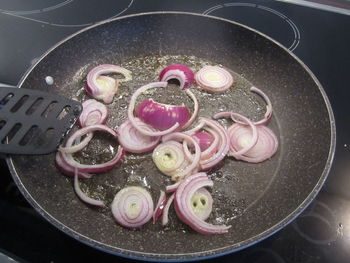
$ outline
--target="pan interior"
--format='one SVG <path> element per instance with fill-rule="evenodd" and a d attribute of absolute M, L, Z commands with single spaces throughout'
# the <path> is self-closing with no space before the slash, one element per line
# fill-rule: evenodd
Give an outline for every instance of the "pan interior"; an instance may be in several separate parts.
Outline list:
<path fill-rule="evenodd" d="M 96 65 L 106 63 L 121 65 L 133 71 L 133 81 L 122 85 L 113 103 L 107 106 L 112 113 L 107 125 L 117 128 L 126 117 L 125 111 L 132 92 L 140 86 L 155 81 L 161 68 L 172 63 L 184 63 L 196 70 L 206 64 L 226 66 L 236 78 L 235 86 L 223 95 L 211 95 L 195 90 L 201 107 L 200 116 L 209 116 L 217 111 L 228 110 L 240 112 L 255 120 L 261 118 L 266 110 L 262 99 L 248 90 L 253 85 L 261 89 L 271 98 L 274 114 L 269 126 L 278 135 L 280 147 L 277 153 L 271 160 L 258 164 L 250 164 L 227 158 L 221 166 L 208 173 L 214 181 L 212 192 L 214 199 L 214 210 L 210 221 L 214 223 L 227 223 L 233 225 L 227 235 L 205 236 L 194 232 L 177 220 L 174 211 L 170 211 L 170 225 L 164 228 L 157 224 L 150 224 L 138 230 L 130 230 L 120 227 L 114 222 L 109 209 L 95 209 L 84 204 L 77 199 L 72 188 L 72 180 L 58 172 L 54 164 L 54 155 L 38 156 L 13 156 L 10 161 L 14 178 L 29 201 L 48 219 L 60 228 L 85 242 L 110 252 L 143 258 L 178 259 L 187 259 L 224 253 L 246 246 L 276 231 L 297 215 L 312 199 L 323 183 L 328 171 L 334 135 L 329 111 L 320 87 L 308 70 L 283 48 L 257 33 L 241 26 L 222 20 L 201 16 L 177 13 L 161 13 L 127 17 L 112 21 L 87 30 L 64 42 L 49 53 L 28 73 L 20 87 L 43 90 L 82 100 L 87 98 L 83 89 L 86 74 Z M 140 184 L 149 189 L 155 202 L 164 184 L 170 184 L 169 180 L 158 172 L 147 155 L 129 155 L 121 165 L 109 172 L 95 176 L 90 180 L 82 182 L 83 189 L 95 196 L 111 201 L 115 193 L 126 185 Z M 192 109 L 191 101 L 174 87 L 168 90 L 153 93 L 153 98 L 161 102 L 177 104 L 182 101 Z M 54 78 L 54 84 L 49 86 L 44 82 L 47 76 Z"/>

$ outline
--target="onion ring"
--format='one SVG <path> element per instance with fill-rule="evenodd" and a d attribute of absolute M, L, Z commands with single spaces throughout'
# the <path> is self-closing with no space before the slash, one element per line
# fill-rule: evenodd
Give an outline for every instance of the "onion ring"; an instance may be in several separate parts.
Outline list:
<path fill-rule="evenodd" d="M 195 74 L 195 79 L 198 85 L 204 90 L 215 93 L 221 93 L 225 91 L 231 87 L 234 81 L 234 80 L 231 74 L 226 70 L 225 69 L 218 66 L 205 66 Z"/>
<path fill-rule="evenodd" d="M 84 202 L 94 206 L 98 206 L 102 207 L 106 205 L 104 203 L 103 201 L 94 199 L 88 196 L 81 190 L 78 179 L 78 170 L 79 169 L 75 168 L 74 183 L 74 189 L 77 196 Z"/>
<path fill-rule="evenodd" d="M 118 139 L 120 144 L 127 152 L 138 153 L 142 153 L 147 152 L 155 148 L 159 142 L 160 137 L 153 137 L 141 134 L 131 123 L 130 120 L 126 120 L 118 129 Z M 155 129 L 136 118 L 135 121 L 139 126 L 144 128 L 143 129 L 151 131 L 155 131 Z"/>
<path fill-rule="evenodd" d="M 166 195 L 164 191 L 160 190 L 160 195 L 157 204 L 155 208 L 152 216 L 153 220 L 153 224 L 154 223 L 158 220 L 158 218 L 162 216 L 163 212 L 166 202 Z"/>
<path fill-rule="evenodd" d="M 164 207 L 162 216 L 161 220 L 162 226 L 164 226 L 168 224 L 169 220 L 168 213 L 169 215 L 169 209 L 175 197 L 175 196 L 174 192 L 169 198 L 166 203 Z"/>
<path fill-rule="evenodd" d="M 111 205 L 112 213 L 116 221 L 121 225 L 128 228 L 137 228 L 142 226 L 148 222 L 152 217 L 154 206 L 152 198 L 148 191 L 143 188 L 135 186 L 131 186 L 123 189 L 118 192 L 115 197 Z"/>
<path fill-rule="evenodd" d="M 187 89 L 193 83 L 194 79 L 194 74 L 192 70 L 185 65 L 181 64 L 173 64 L 168 66 L 162 70 L 159 76 L 159 80 L 162 81 L 168 81 L 172 79 L 177 79 L 180 83 L 180 88 L 183 89 Z"/>
<path fill-rule="evenodd" d="M 191 199 L 194 193 L 199 189 L 206 186 L 213 187 L 213 181 L 209 179 L 205 173 L 198 173 L 183 180 L 177 190 L 175 194 L 175 210 L 180 220 L 198 232 L 204 234 L 223 234 L 228 232 L 228 229 L 232 226 L 220 225 L 215 225 L 208 223 L 194 215 L 191 208 Z"/>
<path fill-rule="evenodd" d="M 65 162 L 72 167 L 78 168 L 80 172 L 94 173 L 103 172 L 107 170 L 112 169 L 121 159 L 124 153 L 123 149 L 119 144 L 118 150 L 114 157 L 110 160 L 105 163 L 92 165 L 82 164 L 76 161 L 71 154 L 66 154 L 68 153 L 61 152 L 62 157 Z M 93 126 L 88 126 L 76 131 L 69 139 L 67 142 L 66 147 L 70 147 L 72 145 L 71 142 L 80 137 L 88 133 L 95 131 L 104 131 L 110 133 L 113 137 L 117 139 L 118 135 L 114 130 L 104 125 L 91 125 Z"/>
<path fill-rule="evenodd" d="M 78 120 L 78 124 L 80 127 L 84 127 L 97 124 L 104 124 L 107 122 L 108 118 L 108 111 L 107 107 L 103 104 L 93 99 L 90 99 L 85 101 L 82 105 L 83 106 L 83 110 Z"/>
<path fill-rule="evenodd" d="M 167 86 L 167 82 L 154 82 L 143 86 L 136 90 L 132 96 L 130 100 L 129 106 L 128 109 L 128 118 L 131 122 L 134 127 L 141 133 L 144 135 L 151 136 L 161 136 L 170 133 L 174 131 L 179 127 L 179 123 L 175 123 L 172 127 L 164 131 L 152 132 L 143 128 L 139 126 L 135 119 L 134 114 L 135 104 L 138 96 L 145 91 L 149 89 L 157 87 L 161 87 L 163 88 Z"/>

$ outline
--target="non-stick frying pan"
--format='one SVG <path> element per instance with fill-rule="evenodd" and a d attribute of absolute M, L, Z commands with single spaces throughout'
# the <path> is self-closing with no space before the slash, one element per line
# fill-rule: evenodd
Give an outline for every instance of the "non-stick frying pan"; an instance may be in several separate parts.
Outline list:
<path fill-rule="evenodd" d="M 213 194 L 215 215 L 233 225 L 228 234 L 207 236 L 196 233 L 177 220 L 174 211 L 170 211 L 171 223 L 169 227 L 164 228 L 158 224 L 150 224 L 138 230 L 129 230 L 116 225 L 108 208 L 100 210 L 88 206 L 77 199 L 72 188 L 72 180 L 59 172 L 54 165 L 54 155 L 34 156 L 12 156 L 7 161 L 15 181 L 26 198 L 42 216 L 64 232 L 93 247 L 115 254 L 135 258 L 159 260 L 190 260 L 221 255 L 247 247 L 271 235 L 292 221 L 314 198 L 324 183 L 331 165 L 335 144 L 335 124 L 331 108 L 325 93 L 316 78 L 303 63 L 279 44 L 257 32 L 241 25 L 222 19 L 187 13 L 162 12 L 128 16 L 105 22 L 82 31 L 60 43 L 46 54 L 29 70 L 20 83 L 19 88 L 30 88 L 63 95 L 70 98 L 80 95 L 87 72 L 96 65 L 103 63 L 124 64 L 133 59 L 148 56 L 184 55 L 192 56 L 225 66 L 264 91 L 271 99 L 274 109 L 274 114 L 269 127 L 276 132 L 280 145 L 277 154 L 269 160 L 260 164 L 252 164 L 226 159 L 222 166 L 211 172 L 214 182 Z M 98 185 L 109 201 L 116 192 L 127 184 L 145 181 L 155 202 L 158 197 L 159 190 L 164 186 L 165 180 L 154 168 L 149 160 L 145 160 L 123 165 L 104 174 L 97 175 L 84 185 L 85 190 Z M 109 107 L 112 117 L 108 124 L 116 128 L 122 119 L 118 114 L 124 110 L 130 92 L 137 85 L 145 84 L 150 80 L 145 79 L 133 84 L 128 93 L 128 86 L 123 87 L 124 91 Z M 262 101 L 256 106 L 247 106 L 238 93 L 232 103 L 232 109 L 252 117 L 264 105 Z M 50 86 L 45 83 L 45 76 L 52 76 L 55 85 Z M 136 167 L 132 174 L 128 169 L 128 165 Z M 207 103 L 202 107 L 207 108 L 213 107 Z"/>

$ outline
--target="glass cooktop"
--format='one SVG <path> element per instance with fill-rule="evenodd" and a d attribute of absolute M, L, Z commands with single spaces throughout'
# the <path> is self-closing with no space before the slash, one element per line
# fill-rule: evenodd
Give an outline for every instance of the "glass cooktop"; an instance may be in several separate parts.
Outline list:
<path fill-rule="evenodd" d="M 178 1 L 162 0 L 149 1 L 133 0 L 92 0 L 88 1 L 78 0 L 38 0 L 32 1 L 10 0 L 1 0 L 0 7 L 0 86 L 16 85 L 27 69 L 48 49 L 60 40 L 85 27 L 105 19 L 142 12 L 159 11 L 185 11 L 221 17 L 247 25 L 270 36 L 293 52 L 310 67 L 325 89 L 334 110 L 337 130 L 337 144 L 334 162 L 326 184 L 312 204 L 294 221 L 285 228 L 262 242 L 236 253 L 209 260 L 206 262 L 250 262 L 288 263 L 295 262 L 311 263 L 332 262 L 339 263 L 350 262 L 350 119 L 349 101 L 350 95 L 349 82 L 350 55 L 348 49 L 350 45 L 350 15 L 349 1 L 263 1 L 243 0 L 239 1 L 227 0 Z M 97 260 L 103 262 L 133 262 L 131 260 L 107 254 L 82 244 L 61 232 L 41 218 L 29 205 L 21 195 L 14 183 L 4 161 L 0 161 L 0 251 L 20 262 L 80 262 L 84 260 Z"/>

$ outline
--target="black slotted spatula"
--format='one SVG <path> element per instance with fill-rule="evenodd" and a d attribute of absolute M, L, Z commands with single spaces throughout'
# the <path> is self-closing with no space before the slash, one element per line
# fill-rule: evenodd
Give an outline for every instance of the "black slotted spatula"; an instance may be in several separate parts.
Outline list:
<path fill-rule="evenodd" d="M 58 95 L 30 89 L 4 87 L 0 87 L 0 153 L 11 154 L 47 154 L 55 151 L 63 139 L 74 125 L 82 110 L 81 103 Z"/>

